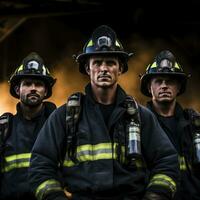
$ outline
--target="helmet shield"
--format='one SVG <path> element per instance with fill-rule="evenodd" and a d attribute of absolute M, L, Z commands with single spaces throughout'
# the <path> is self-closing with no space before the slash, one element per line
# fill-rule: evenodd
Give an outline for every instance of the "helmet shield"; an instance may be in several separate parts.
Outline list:
<path fill-rule="evenodd" d="M 39 79 L 43 81 L 44 81 L 45 85 L 47 88 L 47 94 L 45 98 L 49 98 L 52 94 L 52 88 L 56 81 L 50 74 L 49 70 L 44 65 L 43 60 L 37 53 L 33 52 L 27 56 L 22 62 L 22 63 L 15 71 L 11 76 L 9 81 L 10 85 L 10 92 L 13 97 L 18 98 L 19 98 L 15 91 L 15 87 L 20 83 L 21 79 L 26 78 L 30 78 Z"/>
<path fill-rule="evenodd" d="M 124 65 L 123 72 L 124 73 L 128 70 L 128 66 L 127 63 L 130 56 L 132 56 L 132 53 L 128 53 L 124 51 L 124 49 L 122 45 L 117 38 L 116 33 L 109 27 L 105 25 L 103 25 L 94 30 L 94 31 L 91 38 L 89 40 L 85 45 L 83 49 L 83 53 L 79 54 L 76 58 L 76 60 L 79 64 L 79 71 L 84 74 L 87 74 L 85 70 L 85 65 L 87 61 L 88 58 L 93 55 L 105 54 L 109 55 L 114 55 L 118 57 L 119 57 Z"/>
<path fill-rule="evenodd" d="M 186 88 L 187 80 L 189 76 L 185 74 L 182 68 L 178 62 L 176 61 L 174 56 L 170 51 L 166 50 L 164 50 L 159 53 L 154 60 L 154 62 L 148 65 L 145 74 L 142 75 L 140 81 L 141 81 L 140 88 L 141 92 L 146 96 L 150 97 L 152 96 L 148 89 L 148 85 L 153 77 L 160 75 L 166 75 L 173 76 L 175 80 L 176 79 L 181 83 L 181 87 L 179 92 L 178 95 L 183 94 Z"/>

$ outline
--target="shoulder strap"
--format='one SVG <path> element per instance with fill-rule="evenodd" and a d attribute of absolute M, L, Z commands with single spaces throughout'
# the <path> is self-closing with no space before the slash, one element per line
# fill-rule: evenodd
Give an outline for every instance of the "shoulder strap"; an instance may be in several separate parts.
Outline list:
<path fill-rule="evenodd" d="M 80 91 L 69 96 L 66 105 L 66 121 L 67 143 L 67 147 L 66 151 L 67 151 L 69 157 L 74 161 L 75 161 L 76 139 L 76 133 L 77 125 L 81 111 L 81 100 L 83 95 Z"/>
<path fill-rule="evenodd" d="M 125 101 L 127 112 L 130 117 L 133 118 L 134 121 L 138 123 L 139 123 L 140 126 L 141 122 L 139 110 L 137 101 L 131 96 L 129 95 L 127 95 Z"/>
<path fill-rule="evenodd" d="M 200 129 L 200 113 L 191 108 L 186 108 L 188 109 L 184 109 L 184 111 L 186 115 L 187 119 L 189 119 L 194 127 L 195 127 Z"/>
<path fill-rule="evenodd" d="M 195 173 L 199 173 L 200 163 L 200 113 L 192 109 L 185 109 L 185 114 L 186 112 L 191 123 L 191 129 L 193 145 L 192 158 L 192 166 Z"/>
<path fill-rule="evenodd" d="M 0 152 L 1 154 L 4 149 L 6 140 L 7 140 L 11 133 L 10 128 L 12 126 L 10 126 L 13 115 L 12 113 L 7 112 L 3 114 L 0 117 Z"/>
<path fill-rule="evenodd" d="M 67 114 L 66 117 L 66 121 L 68 121 L 72 119 L 72 118 L 76 121 L 77 121 L 81 110 L 81 98 L 83 95 L 82 93 L 78 92 L 76 93 L 75 93 L 68 97 L 68 99 L 66 105 L 66 110 Z"/>

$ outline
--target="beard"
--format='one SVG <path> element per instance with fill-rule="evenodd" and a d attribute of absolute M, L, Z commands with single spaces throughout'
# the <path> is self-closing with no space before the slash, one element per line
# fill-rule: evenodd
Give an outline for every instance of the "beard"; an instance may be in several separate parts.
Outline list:
<path fill-rule="evenodd" d="M 30 94 L 26 95 L 22 95 L 21 98 L 21 102 L 27 106 L 32 107 L 36 107 L 40 105 L 42 103 L 43 99 L 40 95 L 36 94 Z"/>

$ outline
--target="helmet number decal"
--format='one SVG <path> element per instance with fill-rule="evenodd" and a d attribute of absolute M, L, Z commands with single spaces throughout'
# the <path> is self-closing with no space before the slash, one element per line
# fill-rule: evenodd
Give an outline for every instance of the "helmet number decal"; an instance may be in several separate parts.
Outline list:
<path fill-rule="evenodd" d="M 33 60 L 34 61 L 29 61 L 26 66 L 28 70 L 29 69 L 32 69 L 39 70 L 39 63 L 38 62 Z"/>

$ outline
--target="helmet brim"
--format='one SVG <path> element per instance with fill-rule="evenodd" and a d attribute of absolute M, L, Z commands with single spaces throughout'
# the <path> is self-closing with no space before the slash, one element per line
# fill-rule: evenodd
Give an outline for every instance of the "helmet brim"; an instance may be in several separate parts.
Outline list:
<path fill-rule="evenodd" d="M 16 75 L 11 78 L 9 82 L 10 84 L 10 94 L 14 97 L 18 99 L 19 99 L 19 95 L 16 93 L 15 89 L 16 85 L 18 85 L 21 80 L 25 78 L 31 78 L 39 80 L 42 80 L 45 84 L 45 85 L 47 88 L 47 94 L 44 99 L 45 99 L 49 98 L 52 94 L 52 88 L 56 81 L 57 80 L 49 76 L 45 76 L 38 74 L 24 74 L 22 75 Z"/>
<path fill-rule="evenodd" d="M 149 91 L 148 86 L 149 83 L 153 77 L 167 75 L 174 78 L 178 80 L 180 80 L 181 86 L 179 93 L 176 95 L 179 95 L 185 92 L 187 81 L 188 78 L 190 77 L 185 74 L 181 73 L 161 72 L 154 72 L 156 73 L 146 74 L 142 75 L 140 80 L 141 82 L 140 86 L 140 90 L 142 93 L 143 94 L 148 97 L 152 97 L 152 95 Z"/>
<path fill-rule="evenodd" d="M 124 73 L 128 71 L 128 67 L 127 63 L 129 59 L 133 54 L 131 53 L 129 53 L 121 51 L 102 51 L 98 52 L 90 53 L 85 53 L 79 54 L 76 58 L 76 60 L 79 64 L 79 71 L 84 74 L 88 74 L 87 73 L 85 69 L 85 65 L 87 61 L 88 58 L 94 55 L 107 55 L 111 56 L 111 55 L 119 57 L 122 61 L 123 62 L 125 63 L 123 69 L 122 73 Z"/>

